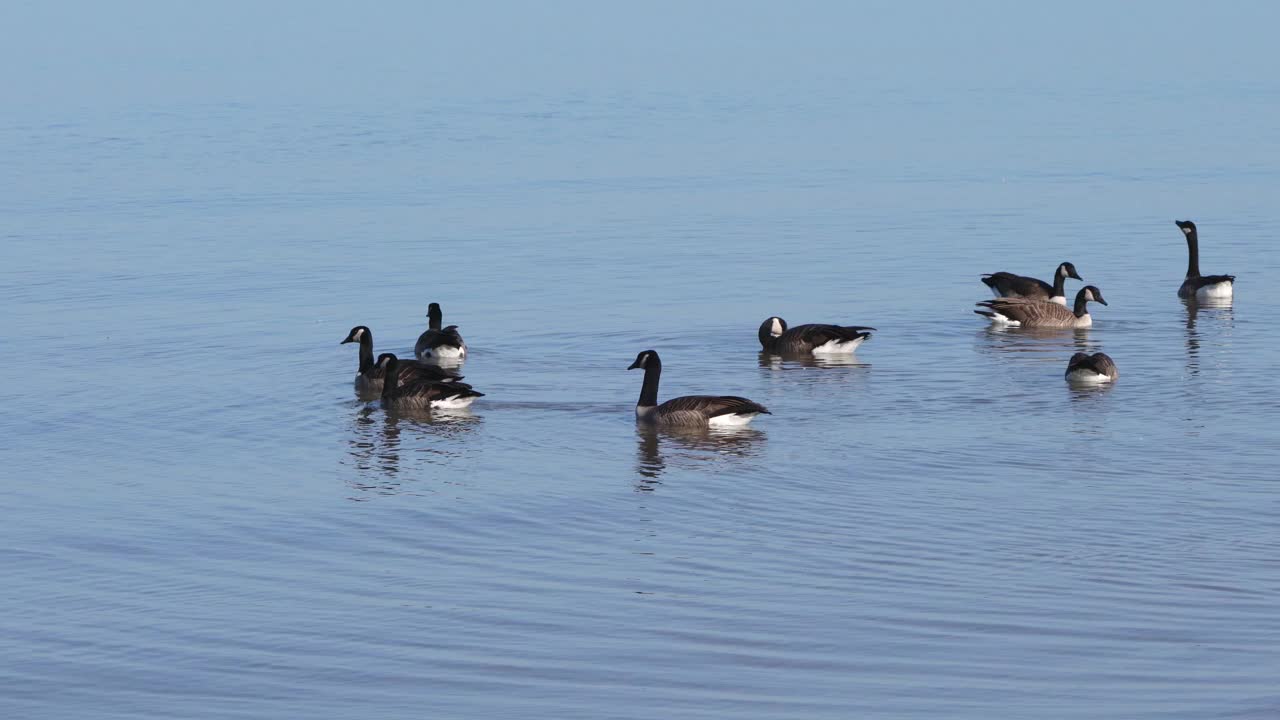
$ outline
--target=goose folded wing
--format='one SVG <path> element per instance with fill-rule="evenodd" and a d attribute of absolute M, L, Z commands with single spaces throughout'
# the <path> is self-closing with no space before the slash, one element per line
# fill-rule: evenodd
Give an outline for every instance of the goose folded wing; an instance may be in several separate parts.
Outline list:
<path fill-rule="evenodd" d="M 1094 372 L 1112 377 L 1116 377 L 1118 372 L 1113 360 L 1108 355 L 1101 353 L 1097 353 L 1089 358 L 1089 362 L 1081 364 L 1091 368 Z"/>
<path fill-rule="evenodd" d="M 983 301 L 978 304 L 1010 319 L 1018 321 L 1024 324 L 1043 322 L 1069 322 L 1075 317 L 1073 312 L 1065 307 L 1056 303 L 1024 298 L 1003 298 L 994 300 Z"/>
<path fill-rule="evenodd" d="M 401 385 L 417 381 L 440 382 L 455 382 L 461 380 L 463 376 L 459 375 L 455 372 L 437 365 L 407 360 L 400 360 L 399 381 Z"/>
<path fill-rule="evenodd" d="M 671 399 L 661 404 L 658 409 L 660 414 L 679 413 L 695 413 L 707 418 L 737 414 L 771 414 L 765 407 L 746 398 L 735 396 L 684 396 Z"/>
<path fill-rule="evenodd" d="M 1007 272 L 997 272 L 984 277 L 982 282 L 1003 292 L 1012 292 L 1022 295 L 1043 295 L 1047 297 L 1052 293 L 1053 287 L 1047 283 L 1036 278 L 1015 275 Z"/>
<path fill-rule="evenodd" d="M 842 326 L 822 324 L 808 324 L 789 329 L 785 335 L 793 335 L 794 338 L 817 347 L 832 341 L 843 342 L 848 342 L 867 336 L 867 331 L 876 329 L 864 326 Z"/>
<path fill-rule="evenodd" d="M 1226 282 L 1234 282 L 1235 278 L 1235 275 L 1214 275 L 1210 276 L 1200 276 L 1196 282 L 1196 288 L 1214 285 Z"/>

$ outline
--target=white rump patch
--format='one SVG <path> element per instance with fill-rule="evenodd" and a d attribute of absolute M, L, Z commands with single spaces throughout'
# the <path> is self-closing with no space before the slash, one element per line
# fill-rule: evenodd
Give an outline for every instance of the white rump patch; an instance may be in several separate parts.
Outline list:
<path fill-rule="evenodd" d="M 430 407 L 440 409 L 459 409 L 469 407 L 475 400 L 477 396 L 456 396 L 432 401 Z"/>
<path fill-rule="evenodd" d="M 708 425 L 714 427 L 736 427 L 745 425 L 751 422 L 758 413 L 751 413 L 747 414 L 729 414 L 713 417 L 708 420 Z"/>
<path fill-rule="evenodd" d="M 1111 382 L 1113 378 L 1108 375 L 1096 372 L 1090 369 L 1081 368 L 1070 372 L 1066 376 L 1068 381 L 1072 383 L 1087 384 L 1098 384 Z"/>
<path fill-rule="evenodd" d="M 816 347 L 812 351 L 813 354 L 846 354 L 854 352 L 857 348 L 867 338 L 861 337 L 853 340 L 845 341 L 833 340 Z"/>
<path fill-rule="evenodd" d="M 1196 297 L 1202 299 L 1218 299 L 1229 298 L 1233 296 L 1233 282 L 1220 282 L 1215 284 L 1203 286 L 1196 291 Z"/>
<path fill-rule="evenodd" d="M 995 325 L 1001 325 L 1011 327 L 1019 327 L 1022 323 L 1016 320 L 1012 320 L 996 311 L 991 310 L 992 315 L 990 318 L 991 323 Z"/>
<path fill-rule="evenodd" d="M 424 350 L 424 357 L 433 357 L 447 359 L 459 359 L 465 356 L 466 351 L 464 347 L 444 346 L 440 346 L 435 348 L 429 348 Z"/>

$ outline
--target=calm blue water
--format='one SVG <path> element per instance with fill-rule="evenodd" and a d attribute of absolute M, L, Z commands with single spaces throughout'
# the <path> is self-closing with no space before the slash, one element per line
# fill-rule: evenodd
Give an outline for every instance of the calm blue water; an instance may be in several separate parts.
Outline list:
<path fill-rule="evenodd" d="M 1274 221 L 1280 166 L 1272 9 L 1096 5 L 1054 20 L 1000 7 L 815 6 L 802 14 L 761 6 L 451 10 L 391 5 L 375 16 L 331 6 L 202 9 L 17 6 L 3 76 L 19 99 L 0 118 L 0 295 L 7 312 L 0 504 L 0 716 L 19 718 L 994 718 L 1271 718 L 1280 713 L 1280 485 L 1276 485 L 1280 303 Z M 433 300 L 472 346 L 463 372 L 486 395 L 465 414 L 397 416 L 354 397 L 355 349 L 338 344 L 357 323 L 372 327 L 376 350 L 409 355 Z M 994 332 L 971 313 L 983 272 L 1010 270 L 1046 278 L 1065 259 L 1107 295 L 1089 332 Z M 641 377 L 624 369 L 646 347 L 663 353 L 662 398 L 688 393 L 745 394 L 772 409 L 744 432 L 722 435 L 642 431 L 632 420 Z M 873 325 L 881 330 L 846 364 L 811 364 L 760 357 L 755 328 L 775 313 L 791 321 Z M 1199 222 L 1205 272 L 1238 274 L 1237 299 L 1229 308 L 1189 308 L 1175 297 L 1187 257 L 1174 218 Z M 1122 375 L 1114 387 L 1084 392 L 1062 382 L 1067 357 L 1084 349 L 1112 354 Z"/>

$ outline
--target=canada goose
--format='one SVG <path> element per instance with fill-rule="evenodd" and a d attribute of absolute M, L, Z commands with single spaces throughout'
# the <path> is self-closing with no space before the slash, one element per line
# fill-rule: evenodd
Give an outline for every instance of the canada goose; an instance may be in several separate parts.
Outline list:
<path fill-rule="evenodd" d="M 1087 302 L 1092 301 L 1107 305 L 1098 287 L 1090 285 L 1083 288 L 1077 293 L 1073 311 L 1055 303 L 1031 300 L 1024 298 L 1004 298 L 996 300 L 983 301 L 976 304 L 988 309 L 973 312 L 991 319 L 992 323 L 1012 326 L 1050 328 L 1086 328 L 1092 326 L 1092 319 L 1087 310 Z"/>
<path fill-rule="evenodd" d="M 1234 275 L 1221 275 L 1201 276 L 1199 266 L 1198 234 L 1195 223 L 1191 221 L 1175 221 L 1176 225 L 1184 232 L 1188 246 L 1189 258 L 1186 276 L 1178 291 L 1178 296 L 1182 298 L 1209 299 L 1227 299 L 1233 296 Z"/>
<path fill-rule="evenodd" d="M 997 298 L 1006 297 L 1018 297 L 1051 301 L 1066 306 L 1065 287 L 1065 279 L 1069 278 L 1082 280 L 1071 262 L 1062 262 L 1055 271 L 1052 285 L 1032 277 L 1015 275 L 1007 272 L 998 272 L 984 275 L 980 280 L 989 287 Z"/>
<path fill-rule="evenodd" d="M 359 342 L 359 359 L 358 372 L 355 378 L 355 390 L 362 395 L 381 395 L 384 376 L 383 371 L 374 361 L 372 332 L 367 326 L 355 326 L 340 344 Z M 399 362 L 399 382 L 403 384 L 413 379 L 417 379 L 440 382 L 453 382 L 463 378 L 458 373 L 433 365 L 408 360 Z"/>
<path fill-rule="evenodd" d="M 399 385 L 387 382 L 383 383 L 381 398 L 384 407 L 429 407 L 435 409 L 454 409 L 467 407 L 484 394 L 474 390 L 471 385 L 459 382 L 444 383 L 421 379 L 414 379 Z M 399 371 L 399 361 L 395 354 L 384 353 L 378 356 L 377 366 L 383 370 L 385 377 L 395 377 Z"/>
<path fill-rule="evenodd" d="M 1112 359 L 1104 353 L 1099 352 L 1091 355 L 1079 351 L 1070 358 L 1065 375 L 1066 380 L 1074 383 L 1091 384 L 1097 384 L 1109 382 L 1116 380 L 1118 376 L 1118 370 Z"/>
<path fill-rule="evenodd" d="M 415 354 L 419 360 L 453 359 L 460 360 L 466 357 L 467 347 L 457 330 L 457 326 L 453 325 L 441 328 L 442 314 L 438 303 L 429 303 L 429 328 L 421 334 L 415 345 Z"/>
<path fill-rule="evenodd" d="M 789 328 L 784 320 L 775 316 L 765 320 L 759 328 L 758 337 L 764 351 L 774 354 L 801 354 L 806 353 L 823 354 L 851 353 L 863 342 L 872 335 L 866 331 L 876 329 L 864 326 L 844 326 L 821 324 L 807 324 Z"/>
<path fill-rule="evenodd" d="M 671 399 L 659 405 L 657 401 L 658 386 L 661 373 L 661 361 L 656 351 L 648 350 L 639 353 L 635 361 L 629 366 L 628 370 L 641 368 L 645 370 L 643 385 L 636 408 L 637 420 L 664 426 L 709 426 L 718 427 L 746 425 L 758 414 L 771 414 L 766 408 L 746 398 L 734 396 L 684 396 Z"/>

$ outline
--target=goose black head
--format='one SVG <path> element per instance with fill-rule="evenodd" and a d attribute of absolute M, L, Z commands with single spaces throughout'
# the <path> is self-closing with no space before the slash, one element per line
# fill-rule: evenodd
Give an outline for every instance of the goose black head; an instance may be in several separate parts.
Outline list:
<path fill-rule="evenodd" d="M 396 355 L 391 353 L 383 353 L 378 356 L 376 366 L 384 370 L 392 363 L 398 362 L 398 359 Z"/>
<path fill-rule="evenodd" d="M 1089 361 L 1091 356 L 1089 354 L 1082 352 L 1077 352 L 1071 356 L 1068 365 L 1069 369 L 1075 367 L 1082 363 Z"/>
<path fill-rule="evenodd" d="M 1083 293 L 1086 300 L 1097 302 L 1105 306 L 1109 304 L 1107 302 L 1103 297 L 1100 290 L 1095 286 L 1090 285 L 1083 288 L 1081 292 Z"/>
<path fill-rule="evenodd" d="M 628 370 L 637 369 L 646 369 L 652 366 L 656 366 L 660 367 L 660 360 L 655 350 L 646 350 L 639 353 L 633 363 L 627 368 Z"/>
<path fill-rule="evenodd" d="M 1184 235 L 1191 236 L 1195 235 L 1197 231 L 1195 223 L 1191 221 L 1179 221 L 1175 220 L 1175 224 L 1181 229 Z"/>
<path fill-rule="evenodd" d="M 777 316 L 773 316 L 766 319 L 761 325 L 758 331 L 758 338 L 763 347 L 768 349 L 772 340 L 782 335 L 787 330 L 787 325 L 784 320 Z"/>
<path fill-rule="evenodd" d="M 1069 262 L 1064 262 L 1060 264 L 1058 272 L 1064 277 L 1078 280 L 1082 280 L 1073 264 Z"/>
<path fill-rule="evenodd" d="M 355 342 L 360 342 L 367 337 L 371 337 L 371 331 L 365 326 L 357 326 L 351 329 L 346 339 L 339 344 L 345 344 Z"/>

